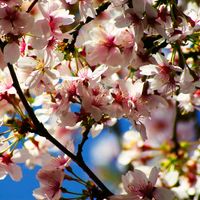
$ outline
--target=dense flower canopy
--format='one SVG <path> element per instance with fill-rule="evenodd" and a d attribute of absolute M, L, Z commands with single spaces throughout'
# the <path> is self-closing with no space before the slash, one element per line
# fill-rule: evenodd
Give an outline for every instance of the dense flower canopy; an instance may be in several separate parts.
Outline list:
<path fill-rule="evenodd" d="M 196 200 L 200 198 L 200 162 L 199 127 L 196 114 L 200 105 L 200 16 L 199 1 L 181 0 L 31 0 L 0 0 L 0 112 L 1 122 L 0 145 L 0 179 L 4 179 L 8 175 L 15 181 L 20 181 L 23 175 L 20 163 L 24 163 L 28 168 L 41 167 L 36 176 L 41 186 L 33 191 L 33 196 L 38 200 L 80 199 L 173 200 L 179 199 L 188 200 Z M 90 135 L 95 137 L 108 127 L 118 140 L 118 151 L 114 154 L 115 148 L 110 145 L 101 145 L 115 162 L 118 173 L 127 173 L 121 177 L 123 182 L 116 187 L 116 193 L 110 191 L 90 169 L 83 157 L 82 153 L 85 143 Z M 124 133 L 119 133 L 116 129 L 120 119 L 127 119 L 131 124 L 130 130 Z M 76 174 L 71 166 L 71 161 L 75 162 L 89 176 L 89 180 L 84 180 Z M 64 183 L 74 181 L 86 188 L 81 191 L 70 191 Z M 82 140 L 77 142 L 76 135 L 81 135 Z"/>

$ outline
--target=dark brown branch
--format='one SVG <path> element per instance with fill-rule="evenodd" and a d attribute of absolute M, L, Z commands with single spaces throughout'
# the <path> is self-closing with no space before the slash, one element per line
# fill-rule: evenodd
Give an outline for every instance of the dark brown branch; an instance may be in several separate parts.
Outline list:
<path fill-rule="evenodd" d="M 173 128 L 173 134 L 172 139 L 174 143 L 174 146 L 173 150 L 178 156 L 178 152 L 180 147 L 177 136 L 177 127 L 178 119 L 180 114 L 179 111 L 178 104 L 177 101 L 175 107 L 176 105 L 176 112 Z"/>
<path fill-rule="evenodd" d="M 88 175 L 99 187 L 102 190 L 103 194 L 102 192 L 103 197 L 107 197 L 111 195 L 112 195 L 112 193 L 99 179 L 90 169 L 85 163 L 83 160 L 84 159 L 79 159 L 79 157 L 75 155 L 68 150 L 51 135 L 44 126 L 37 118 L 32 108 L 27 101 L 22 91 L 20 86 L 15 72 L 13 67 L 14 66 L 9 63 L 7 64 L 10 71 L 11 76 L 13 81 L 13 85 L 15 88 L 27 112 L 35 127 L 35 132 L 39 135 L 44 137 L 51 142 L 59 149 L 68 156 L 82 168 Z"/>
<path fill-rule="evenodd" d="M 90 132 L 90 127 L 88 128 L 83 132 L 82 136 L 82 140 L 80 144 L 79 143 L 78 148 L 77 157 L 83 158 L 82 157 L 82 153 L 83 147 L 88 138 L 89 130 Z"/>
<path fill-rule="evenodd" d="M 34 0 L 29 7 L 26 12 L 28 13 L 32 12 L 31 11 L 38 1 L 39 0 Z"/>

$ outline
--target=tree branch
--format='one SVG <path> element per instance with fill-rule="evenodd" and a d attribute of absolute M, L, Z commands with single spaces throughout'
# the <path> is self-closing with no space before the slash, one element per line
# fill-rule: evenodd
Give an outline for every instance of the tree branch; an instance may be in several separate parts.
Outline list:
<path fill-rule="evenodd" d="M 59 149 L 68 156 L 82 168 L 88 175 L 98 186 L 102 191 L 102 193 L 103 197 L 107 197 L 111 195 L 112 195 L 112 193 L 99 179 L 90 169 L 85 163 L 83 160 L 84 159 L 79 159 L 79 157 L 75 155 L 68 150 L 51 135 L 44 126 L 37 118 L 32 108 L 27 101 L 22 91 L 20 86 L 15 72 L 13 67 L 14 66 L 9 63 L 7 64 L 10 71 L 11 76 L 13 81 L 13 85 L 15 88 L 27 112 L 34 125 L 36 130 L 36 134 L 37 134 L 44 137 L 51 142 Z"/>
<path fill-rule="evenodd" d="M 78 148 L 77 157 L 82 158 L 82 153 L 83 147 L 88 138 L 89 130 L 90 132 L 90 126 L 89 128 L 85 128 L 87 129 L 83 132 L 82 136 L 82 140 L 80 144 L 79 143 Z"/>
<path fill-rule="evenodd" d="M 28 13 L 32 12 L 31 11 L 38 1 L 39 0 L 34 0 L 30 5 L 26 12 Z"/>
<path fill-rule="evenodd" d="M 178 104 L 177 101 L 175 105 L 176 107 L 176 112 L 175 119 L 173 127 L 173 134 L 172 139 L 174 143 L 174 147 L 173 150 L 178 156 L 178 152 L 180 147 L 177 136 L 177 127 L 179 112 Z"/>

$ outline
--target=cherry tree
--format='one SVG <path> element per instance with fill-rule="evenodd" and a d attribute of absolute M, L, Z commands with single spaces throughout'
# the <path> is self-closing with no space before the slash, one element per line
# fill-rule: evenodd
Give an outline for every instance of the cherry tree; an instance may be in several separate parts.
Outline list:
<path fill-rule="evenodd" d="M 198 118 L 197 114 L 200 106 L 200 71 L 199 67 L 200 51 L 200 7 L 199 0 L 75 0 L 0 0 L 0 112 L 1 122 L 0 145 L 0 179 L 10 176 L 13 181 L 21 181 L 23 174 L 20 163 L 24 163 L 27 168 L 41 167 L 36 176 L 40 186 L 33 191 L 34 198 L 38 200 L 97 199 L 120 200 L 177 200 L 198 200 L 200 196 L 200 150 Z M 98 174 L 92 171 L 83 155 L 84 146 L 86 142 L 101 134 L 108 127 L 118 139 L 120 150 L 115 157 L 118 173 L 122 174 L 121 182 L 115 189 L 107 187 L 103 180 L 103 174 Z M 120 119 L 127 119 L 131 125 L 130 129 L 123 134 L 117 129 Z M 71 191 L 64 182 L 75 182 L 85 188 L 81 191 Z M 84 179 L 74 171 L 72 163 L 76 163 L 89 178 Z M 101 146 L 106 149 L 112 153 L 112 145 L 106 143 Z M 82 138 L 80 142 L 75 139 L 77 135 Z"/>

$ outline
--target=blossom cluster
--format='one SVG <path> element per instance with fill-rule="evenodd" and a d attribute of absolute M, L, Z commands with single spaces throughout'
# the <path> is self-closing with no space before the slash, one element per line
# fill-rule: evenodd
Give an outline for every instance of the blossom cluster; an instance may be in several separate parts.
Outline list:
<path fill-rule="evenodd" d="M 190 199 L 197 200 L 200 196 L 199 188 L 200 182 L 200 164 L 199 160 L 200 152 L 198 126 L 196 113 L 200 105 L 200 72 L 199 68 L 200 48 L 200 12 L 198 0 L 193 2 L 170 0 L 114 0 L 106 1 L 84 0 L 41 0 L 37 1 L 17 0 L 0 0 L 0 116 L 1 120 L 0 147 L 0 179 L 4 179 L 8 174 L 15 182 L 22 179 L 22 171 L 19 163 L 24 163 L 29 169 L 37 165 L 41 166 L 37 178 L 41 186 L 33 191 L 33 196 L 38 200 L 48 199 L 53 200 L 64 199 L 64 194 L 80 195 L 79 193 L 71 192 L 63 186 L 64 181 L 75 181 L 86 186 L 85 192 L 76 199 L 139 199 L 160 200 Z M 110 194 L 102 196 L 104 188 L 88 170 L 84 170 L 94 181 L 85 181 L 75 174 L 70 166 L 70 160 L 75 161 L 81 168 L 86 169 L 82 154 L 83 145 L 87 138 L 89 133 L 94 137 L 100 134 L 104 128 L 115 126 L 120 118 L 126 118 L 132 125 L 130 130 L 120 135 L 121 151 L 117 158 L 117 164 L 125 168 L 129 165 L 133 169 L 122 176 L 121 194 L 117 195 Z M 42 123 L 44 129 L 61 144 L 56 147 L 48 140 L 48 136 L 38 126 Z M 26 107 L 33 107 L 34 114 L 41 123 L 39 125 Z M 78 144 L 74 136 L 82 133 L 82 142 Z M 58 150 L 66 147 L 67 154 Z M 14 78 L 12 72 L 17 76 L 17 83 Z M 20 87 L 23 93 L 19 92 Z"/>

